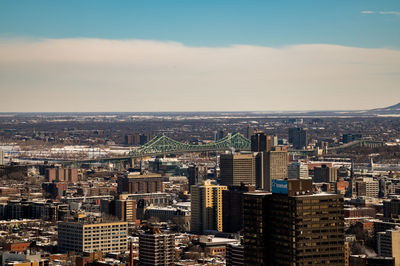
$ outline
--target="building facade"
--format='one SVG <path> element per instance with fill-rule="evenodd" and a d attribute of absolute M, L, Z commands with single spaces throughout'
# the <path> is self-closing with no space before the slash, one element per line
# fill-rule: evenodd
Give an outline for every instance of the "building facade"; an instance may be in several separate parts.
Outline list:
<path fill-rule="evenodd" d="M 254 185 L 256 180 L 255 169 L 255 158 L 253 154 L 221 154 L 220 159 L 220 167 L 221 185 L 232 186 L 239 186 L 241 183 Z"/>
<path fill-rule="evenodd" d="M 144 266 L 159 265 L 173 265 L 175 257 L 175 234 L 162 233 L 154 227 L 153 229 L 140 235 L 139 238 L 139 264 Z"/>
<path fill-rule="evenodd" d="M 324 164 L 320 166 L 322 167 L 314 167 L 314 175 L 313 182 L 335 182 L 337 181 L 337 177 L 338 169 L 334 167 L 330 167 Z"/>
<path fill-rule="evenodd" d="M 300 162 L 295 162 L 288 165 L 288 178 L 291 179 L 308 179 L 309 177 L 309 173 L 308 166 Z"/>
<path fill-rule="evenodd" d="M 400 231 L 395 229 L 390 229 L 383 232 L 378 232 L 377 235 L 377 241 L 378 255 L 382 257 L 391 257 L 395 258 L 395 265 L 398 266 L 400 265 Z"/>
<path fill-rule="evenodd" d="M 274 180 L 271 194 L 264 194 L 250 193 L 246 196 L 244 206 L 244 239 L 245 265 L 326 265 L 345 265 L 344 243 L 343 196 L 334 194 L 318 194 L 312 195 L 312 180 Z"/>
<path fill-rule="evenodd" d="M 133 173 L 129 173 L 117 179 L 118 187 L 118 193 L 121 194 L 125 193 L 129 194 L 142 193 L 148 193 L 163 192 L 164 188 L 163 187 L 163 177 L 158 174 L 147 174 Z"/>
<path fill-rule="evenodd" d="M 274 149 L 270 151 L 266 152 L 258 152 L 256 159 L 256 187 L 263 190 L 267 191 L 271 191 L 272 180 L 277 179 L 286 179 L 288 176 L 288 154 L 286 150 L 280 147 L 274 147 Z"/>
<path fill-rule="evenodd" d="M 195 185 L 191 187 L 192 192 L 191 197 L 191 231 L 200 234 L 206 231 L 223 231 L 222 212 L 222 191 L 227 190 L 227 186 L 223 186 L 214 184 L 209 180 L 205 180 L 203 184 Z"/>
<path fill-rule="evenodd" d="M 222 193 L 223 222 L 223 232 L 236 233 L 243 229 L 243 203 L 244 193 L 251 192 L 255 191 L 255 185 L 242 185 L 240 186 L 229 186 L 228 190 L 224 190 Z"/>
<path fill-rule="evenodd" d="M 289 143 L 291 143 L 295 149 L 302 149 L 308 146 L 308 134 L 307 130 L 300 128 L 289 128 Z"/>
<path fill-rule="evenodd" d="M 98 223 L 74 222 L 63 221 L 58 223 L 58 248 L 59 252 L 67 252 L 71 251 L 78 252 L 93 252 L 97 251 L 108 252 L 122 252 L 127 250 L 127 246 L 128 222 L 102 222 Z"/>
<path fill-rule="evenodd" d="M 255 134 L 251 136 L 251 151 L 254 152 L 263 152 L 270 151 L 272 146 L 272 136 L 266 135 L 265 133 L 261 132 L 256 132 Z"/>

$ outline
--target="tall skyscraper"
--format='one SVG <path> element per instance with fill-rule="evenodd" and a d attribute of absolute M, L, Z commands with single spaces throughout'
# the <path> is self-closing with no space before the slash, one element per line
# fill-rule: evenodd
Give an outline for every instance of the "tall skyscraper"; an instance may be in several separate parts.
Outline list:
<path fill-rule="evenodd" d="M 251 139 L 251 137 L 254 133 L 254 129 L 249 125 L 247 127 L 246 133 L 246 137 L 249 139 Z"/>
<path fill-rule="evenodd" d="M 251 136 L 251 151 L 254 152 L 261 152 L 270 151 L 272 146 L 272 136 L 266 135 L 265 133 L 261 132 L 256 132 L 255 134 Z"/>
<path fill-rule="evenodd" d="M 224 134 L 225 135 L 223 130 L 218 130 L 220 131 L 216 131 L 215 134 L 215 141 L 218 141 L 224 138 Z"/>
<path fill-rule="evenodd" d="M 153 228 L 139 235 L 139 264 L 144 266 L 161 265 L 173 265 L 175 257 L 175 235 L 168 233 L 163 233 L 157 228 Z"/>
<path fill-rule="evenodd" d="M 308 133 L 306 129 L 298 128 L 289 128 L 289 143 L 291 143 L 295 149 L 302 149 L 308 145 Z"/>
<path fill-rule="evenodd" d="M 198 184 L 198 183 L 200 180 L 200 173 L 199 168 L 198 166 L 194 164 L 190 164 L 188 167 L 187 174 L 188 182 L 188 186 L 189 194 L 191 191 L 191 186 L 194 185 Z"/>
<path fill-rule="evenodd" d="M 253 154 L 221 154 L 220 159 L 220 167 L 221 185 L 232 186 L 238 186 L 242 183 L 255 185 L 256 178 L 255 171 L 255 158 Z"/>
<path fill-rule="evenodd" d="M 267 265 L 268 260 L 267 255 L 265 252 L 267 245 L 266 240 L 268 236 L 265 233 L 265 222 L 267 218 L 268 206 L 268 199 L 272 193 L 269 192 L 250 192 L 244 194 L 243 203 L 243 208 L 244 248 L 244 257 L 245 265 Z"/>
<path fill-rule="evenodd" d="M 249 192 L 255 191 L 255 185 L 246 185 L 242 184 L 241 186 L 229 186 L 228 190 L 224 190 L 222 193 L 223 222 L 223 232 L 236 233 L 243 229 L 243 201 L 244 193 Z"/>
<path fill-rule="evenodd" d="M 191 228 L 192 232 L 201 234 L 206 231 L 222 231 L 223 227 L 222 216 L 222 191 L 227 189 L 227 186 L 223 186 L 214 184 L 209 180 L 205 180 L 203 184 L 195 185 L 191 187 Z"/>
<path fill-rule="evenodd" d="M 345 261 L 344 246 L 344 231 L 343 196 L 334 194 L 319 194 L 312 195 L 312 180 L 273 180 L 272 193 L 246 193 L 244 201 L 244 247 L 245 265 L 326 265 L 344 265 Z"/>
<path fill-rule="evenodd" d="M 274 147 L 274 149 L 270 151 L 266 152 L 258 152 L 256 159 L 256 187 L 267 191 L 271 191 L 271 185 L 272 180 L 277 179 L 286 179 L 288 176 L 288 156 L 287 152 L 284 148 L 280 147 Z"/>

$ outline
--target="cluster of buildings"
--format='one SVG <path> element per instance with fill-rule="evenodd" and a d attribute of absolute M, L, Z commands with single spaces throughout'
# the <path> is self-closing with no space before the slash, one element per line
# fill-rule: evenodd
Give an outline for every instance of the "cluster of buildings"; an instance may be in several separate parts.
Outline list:
<path fill-rule="evenodd" d="M 289 128 L 287 143 L 280 142 L 276 136 L 247 128 L 251 144 L 251 151 L 231 151 L 218 154 L 184 155 L 173 158 L 143 158 L 113 167 L 101 165 L 82 167 L 43 165 L 35 174 L 0 184 L 0 265 L 125 265 L 326 265 L 400 265 L 400 174 L 393 170 L 377 169 L 373 163 L 359 167 L 346 158 L 328 158 L 306 152 L 310 139 L 308 130 L 301 128 Z M 125 137 L 126 145 L 137 145 L 141 140 L 141 134 L 130 134 Z M 358 141 L 362 136 L 349 134 L 343 137 L 343 143 Z M 224 138 L 223 132 L 217 131 L 216 140 Z"/>

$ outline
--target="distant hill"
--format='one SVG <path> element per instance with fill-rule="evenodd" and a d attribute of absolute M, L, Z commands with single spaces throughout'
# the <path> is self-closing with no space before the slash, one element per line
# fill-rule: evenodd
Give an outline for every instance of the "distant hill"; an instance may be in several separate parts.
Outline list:
<path fill-rule="evenodd" d="M 396 115 L 400 115 L 400 103 L 397 103 L 397 104 L 383 108 L 372 109 L 366 112 L 369 114 L 382 115 L 390 115 L 388 114 Z"/>

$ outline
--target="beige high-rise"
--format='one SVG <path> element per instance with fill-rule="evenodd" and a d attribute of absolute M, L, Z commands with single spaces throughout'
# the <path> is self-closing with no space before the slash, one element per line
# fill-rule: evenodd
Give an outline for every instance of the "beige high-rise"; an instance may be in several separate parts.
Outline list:
<path fill-rule="evenodd" d="M 272 180 L 277 179 L 286 179 L 288 176 L 288 155 L 287 151 L 279 147 L 275 147 L 274 150 L 266 152 L 261 152 L 257 154 L 256 179 L 256 187 L 270 192 L 271 188 Z"/>
<path fill-rule="evenodd" d="M 238 186 L 242 183 L 246 184 L 255 185 L 256 178 L 255 171 L 255 156 L 252 154 L 221 154 L 220 160 L 221 180 L 221 185 L 233 186 L 232 185 Z"/>
<path fill-rule="evenodd" d="M 128 222 L 105 222 L 97 223 L 75 222 L 62 221 L 58 223 L 58 248 L 59 252 L 67 252 L 71 251 L 80 252 L 92 252 L 96 251 L 109 252 L 122 252 L 127 250 Z"/>
<path fill-rule="evenodd" d="M 206 231 L 222 231 L 222 191 L 227 190 L 227 186 L 224 186 L 212 184 L 210 180 L 206 180 L 203 184 L 193 185 L 191 188 L 191 228 L 192 232 L 200 234 Z"/>

